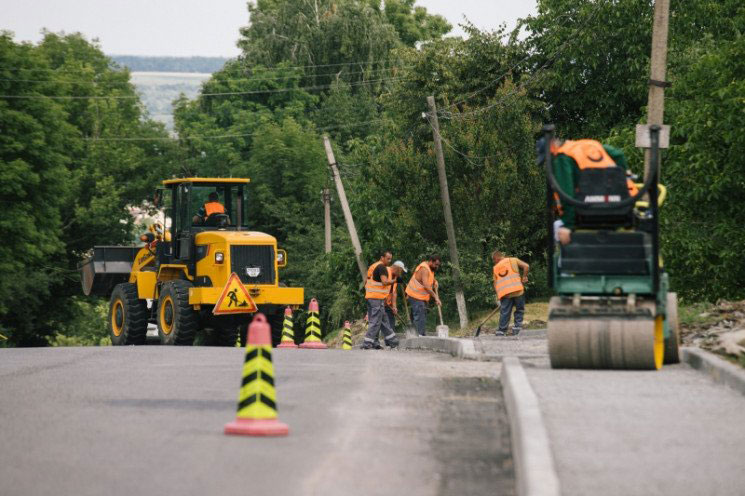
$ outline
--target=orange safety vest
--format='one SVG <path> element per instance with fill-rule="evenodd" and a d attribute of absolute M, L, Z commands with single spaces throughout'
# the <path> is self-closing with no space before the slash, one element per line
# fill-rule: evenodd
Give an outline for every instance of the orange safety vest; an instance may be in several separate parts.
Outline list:
<path fill-rule="evenodd" d="M 514 271 L 512 267 L 511 258 L 502 258 L 493 268 L 493 272 L 494 278 L 497 282 L 496 286 L 498 298 L 500 299 L 516 292 L 524 291 L 524 287 L 519 273 Z"/>
<path fill-rule="evenodd" d="M 567 140 L 558 148 L 552 147 L 552 154 L 563 154 L 572 158 L 576 163 L 580 170 L 588 168 L 603 168 L 617 166 L 599 141 L 588 139 L 583 139 L 574 141 Z M 631 179 L 627 179 L 627 186 L 629 194 L 632 197 L 638 194 L 638 189 L 635 184 Z M 556 208 L 560 216 L 563 215 L 563 209 L 560 202 L 558 194 L 554 193 Z"/>
<path fill-rule="evenodd" d="M 574 141 L 566 140 L 555 152 L 555 154 L 563 154 L 572 158 L 576 163 L 580 170 L 588 168 L 603 168 L 616 166 L 610 155 L 606 152 L 601 143 L 595 140 L 587 139 Z"/>
<path fill-rule="evenodd" d="M 393 307 L 393 297 L 395 293 L 397 290 L 397 282 L 394 282 L 387 296 L 386 297 L 386 303 L 389 307 Z M 393 273 L 393 269 L 390 267 L 387 268 L 388 272 L 388 276 L 390 280 L 394 278 Z"/>
<path fill-rule="evenodd" d="M 365 285 L 366 291 L 365 299 L 386 299 L 390 290 L 384 286 L 384 283 L 373 280 L 373 274 L 378 265 L 383 263 L 379 261 L 369 266 L 367 273 L 367 280 Z M 390 274 L 390 269 L 388 269 L 388 273 Z"/>
<path fill-rule="evenodd" d="M 416 277 L 416 275 L 421 267 L 426 268 L 428 274 L 426 277 L 426 282 L 429 287 L 432 288 L 435 282 L 434 272 L 429 267 L 428 263 L 425 261 L 418 265 L 409 282 L 406 289 L 406 294 L 410 297 L 419 300 L 427 302 L 430 300 L 430 295 Z"/>
<path fill-rule="evenodd" d="M 205 213 L 205 217 L 208 217 L 213 214 L 225 214 L 225 207 L 221 203 L 217 202 L 209 202 L 204 204 Z"/>

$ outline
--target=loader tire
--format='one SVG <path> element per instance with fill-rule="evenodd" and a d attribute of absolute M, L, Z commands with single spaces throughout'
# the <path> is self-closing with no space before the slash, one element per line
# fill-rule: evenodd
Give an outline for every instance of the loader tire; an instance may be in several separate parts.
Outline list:
<path fill-rule="evenodd" d="M 193 286 L 188 281 L 174 280 L 163 284 L 158 302 L 157 317 L 158 329 L 161 345 L 183 345 L 192 346 L 199 326 L 198 314 L 189 303 L 189 289 Z"/>
<path fill-rule="evenodd" d="M 271 329 L 272 346 L 275 347 L 281 342 L 284 324 L 284 311 L 282 310 L 274 314 L 275 315 L 268 316 L 268 321 L 270 325 Z"/>
<path fill-rule="evenodd" d="M 265 316 L 270 327 L 272 346 L 275 347 L 280 343 L 283 328 L 284 318 L 284 314 L 281 312 L 276 312 L 278 313 L 265 315 Z M 238 334 L 240 338 L 240 345 L 245 348 L 246 344 L 248 327 L 250 326 L 250 321 L 248 325 L 241 326 L 238 330 Z M 255 313 L 252 318 L 256 315 Z"/>
<path fill-rule="evenodd" d="M 235 347 L 238 341 L 239 337 L 239 332 L 240 326 L 236 325 L 232 325 L 230 326 L 226 326 L 215 329 L 215 346 Z"/>
<path fill-rule="evenodd" d="M 138 299 L 137 285 L 130 283 L 117 284 L 112 293 L 109 307 L 108 330 L 113 345 L 140 345 L 145 344 L 148 322 L 148 311 L 146 301 Z"/>
<path fill-rule="evenodd" d="M 670 336 L 665 339 L 664 364 L 675 364 L 680 362 L 679 349 L 679 331 L 678 312 L 677 293 L 667 293 L 666 307 L 667 315 L 666 319 L 668 327 L 670 331 Z"/>

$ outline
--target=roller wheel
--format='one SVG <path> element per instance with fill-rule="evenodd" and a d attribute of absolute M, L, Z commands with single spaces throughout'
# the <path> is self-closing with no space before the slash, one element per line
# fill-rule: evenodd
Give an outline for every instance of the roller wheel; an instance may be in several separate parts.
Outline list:
<path fill-rule="evenodd" d="M 131 283 L 122 283 L 115 286 L 111 298 L 109 307 L 108 330 L 113 345 L 141 345 L 145 343 L 148 320 L 148 311 L 146 301 L 138 299 L 137 286 Z"/>
<path fill-rule="evenodd" d="M 548 340 L 550 361 L 553 368 L 629 369 L 659 369 L 662 365 L 664 353 L 664 333 L 662 316 L 657 316 L 651 319 L 647 318 L 572 317 L 552 318 L 551 311 L 556 308 L 571 307 L 571 302 L 563 303 L 559 297 L 553 297 L 549 305 Z M 645 302 L 640 305 L 654 312 L 655 306 L 654 302 Z M 593 304 L 582 302 L 583 309 Z"/>
<path fill-rule="evenodd" d="M 679 331 L 678 312 L 677 293 L 667 293 L 666 310 L 667 308 L 667 317 L 666 321 L 671 335 L 665 339 L 664 364 L 674 364 L 680 362 L 679 351 Z"/>
<path fill-rule="evenodd" d="M 189 283 L 181 280 L 173 280 L 163 284 L 158 302 L 157 316 L 158 332 L 162 345 L 192 345 L 199 326 L 199 320 L 197 314 L 189 303 L 189 289 L 193 286 Z"/>

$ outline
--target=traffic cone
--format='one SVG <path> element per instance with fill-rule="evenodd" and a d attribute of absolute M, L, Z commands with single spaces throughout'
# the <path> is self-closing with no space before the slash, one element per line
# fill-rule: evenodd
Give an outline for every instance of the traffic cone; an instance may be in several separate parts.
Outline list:
<path fill-rule="evenodd" d="M 285 315 L 284 319 L 282 335 L 280 344 L 276 347 L 281 348 L 298 348 L 294 341 L 293 321 L 292 310 L 288 305 L 285 310 Z"/>
<path fill-rule="evenodd" d="M 230 434 L 256 436 L 283 436 L 288 434 L 289 429 L 286 424 L 279 422 L 277 412 L 273 368 L 271 356 L 271 332 L 269 324 L 263 314 L 257 312 L 248 329 L 246 352 L 243 369 L 243 379 L 239 394 L 236 420 L 225 425 L 224 434 Z"/>
<path fill-rule="evenodd" d="M 314 297 L 309 303 L 304 342 L 298 346 L 301 348 L 310 349 L 327 349 L 327 347 L 321 340 L 321 333 L 319 313 L 318 302 Z"/>
<path fill-rule="evenodd" d="M 351 325 L 349 321 L 345 321 L 343 334 L 343 338 L 342 349 L 345 350 L 352 350 Z"/>

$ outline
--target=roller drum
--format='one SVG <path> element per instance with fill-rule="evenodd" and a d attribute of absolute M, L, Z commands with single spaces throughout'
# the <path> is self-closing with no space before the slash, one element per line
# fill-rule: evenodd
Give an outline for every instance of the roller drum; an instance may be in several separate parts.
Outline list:
<path fill-rule="evenodd" d="M 650 309 L 650 318 L 606 316 L 587 316 L 551 318 L 551 310 L 562 307 L 571 308 L 571 302 L 562 303 L 561 298 L 553 297 L 549 306 L 548 339 L 550 361 L 553 368 L 631 369 L 658 369 L 662 364 L 664 341 L 661 316 L 655 317 L 655 304 L 651 302 L 638 303 L 636 307 Z M 599 305 L 582 301 L 582 309 Z"/>

